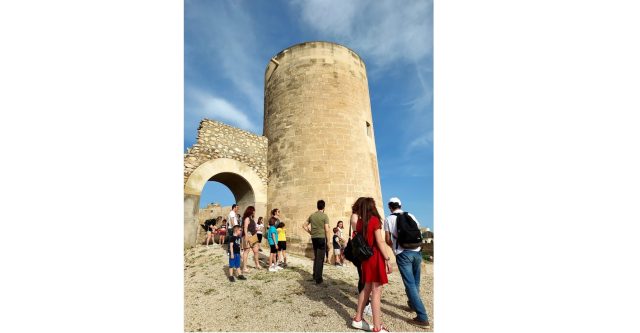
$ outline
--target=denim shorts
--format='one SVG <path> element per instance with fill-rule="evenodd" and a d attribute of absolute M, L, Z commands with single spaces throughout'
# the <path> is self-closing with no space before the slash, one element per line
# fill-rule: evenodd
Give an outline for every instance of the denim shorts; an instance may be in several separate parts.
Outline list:
<path fill-rule="evenodd" d="M 234 258 L 232 259 L 229 255 L 229 268 L 240 268 L 240 254 L 238 253 L 234 253 Z"/>

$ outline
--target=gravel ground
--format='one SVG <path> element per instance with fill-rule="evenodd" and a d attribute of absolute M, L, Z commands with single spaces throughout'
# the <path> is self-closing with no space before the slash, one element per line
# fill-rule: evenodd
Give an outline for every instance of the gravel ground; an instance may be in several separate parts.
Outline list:
<path fill-rule="evenodd" d="M 185 331 L 263 332 L 286 331 L 359 332 L 349 326 L 354 315 L 357 302 L 357 270 L 351 263 L 343 268 L 325 264 L 322 284 L 316 285 L 311 279 L 313 262 L 308 258 L 288 254 L 289 267 L 277 272 L 270 272 L 265 268 L 259 270 L 253 269 L 253 253 L 249 254 L 247 281 L 237 281 L 233 283 L 228 280 L 228 258 L 223 249 L 216 245 L 207 248 L 199 246 L 185 251 L 185 266 L 184 270 L 185 288 Z M 423 264 L 421 284 L 421 295 L 432 325 L 428 330 L 411 324 L 404 320 L 415 317 L 415 313 L 409 311 L 403 284 L 396 266 L 389 276 L 389 284 L 385 285 L 382 296 L 383 324 L 392 332 L 433 331 L 434 323 L 433 312 L 433 264 Z M 266 268 L 268 247 L 260 253 L 260 261 Z M 372 317 L 365 315 L 366 320 L 372 324 Z"/>

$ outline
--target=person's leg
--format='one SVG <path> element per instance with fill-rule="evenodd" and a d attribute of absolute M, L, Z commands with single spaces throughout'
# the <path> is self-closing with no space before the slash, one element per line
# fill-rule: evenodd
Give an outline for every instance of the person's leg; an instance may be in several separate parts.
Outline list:
<path fill-rule="evenodd" d="M 242 268 L 241 273 L 243 273 L 243 274 L 247 272 L 247 264 L 249 252 L 251 251 L 251 248 L 247 245 L 249 244 L 245 244 L 245 248 L 243 251 L 242 261 L 241 266 Z"/>
<path fill-rule="evenodd" d="M 316 252 L 316 265 L 314 265 L 316 269 L 314 272 L 316 283 L 321 283 L 323 280 L 323 271 L 324 263 L 323 265 L 324 254 L 326 251 L 326 243 L 324 238 L 316 238 L 316 241 L 318 245 L 318 249 Z"/>
<path fill-rule="evenodd" d="M 422 257 L 420 252 L 412 252 L 413 262 L 412 260 L 412 265 L 414 277 L 414 283 L 417 291 L 419 292 L 420 288 L 420 279 L 421 271 Z"/>
<path fill-rule="evenodd" d="M 318 263 L 318 259 L 319 247 L 318 238 L 312 238 L 312 243 L 314 256 L 313 267 L 313 279 L 317 281 Z M 324 256 L 325 255 L 322 255 L 320 261 L 322 261 Z"/>
<path fill-rule="evenodd" d="M 382 324 L 381 311 L 381 298 L 383 285 L 374 281 L 372 284 L 371 300 L 371 304 L 373 321 L 373 327 L 378 330 Z"/>
<path fill-rule="evenodd" d="M 418 319 L 422 321 L 428 321 L 428 315 L 426 309 L 422 300 L 419 292 L 420 288 L 420 279 L 421 271 L 422 257 L 421 252 L 409 251 L 409 254 L 412 259 L 412 268 L 414 279 L 414 296 L 411 302 L 417 314 Z"/>
<path fill-rule="evenodd" d="M 358 281 L 357 286 L 359 295 L 361 293 L 365 286 L 364 281 L 363 283 L 362 271 L 360 263 L 354 263 L 356 266 L 359 278 Z"/>
<path fill-rule="evenodd" d="M 363 312 L 372 290 L 372 284 L 367 282 L 364 286 L 363 290 L 359 293 L 358 297 L 358 301 L 356 310 L 356 314 L 353 320 L 356 321 L 361 321 L 363 318 Z"/>
<path fill-rule="evenodd" d="M 426 312 L 415 284 L 414 275 L 414 262 L 416 258 L 415 255 L 420 256 L 420 252 L 404 251 L 396 256 L 396 260 L 400 274 L 402 278 L 406 294 L 411 307 L 416 311 L 419 320 L 427 320 Z"/>
<path fill-rule="evenodd" d="M 286 266 L 287 262 L 287 257 L 286 250 L 283 250 L 283 255 L 284 259 L 283 259 Z"/>
<path fill-rule="evenodd" d="M 325 261 L 326 263 L 330 263 L 329 258 L 329 248 L 327 245 L 325 248 L 325 254 L 326 258 Z"/>
<path fill-rule="evenodd" d="M 253 247 L 252 249 L 253 251 L 253 256 L 256 270 L 257 269 L 261 269 L 261 267 L 259 263 L 259 253 L 258 248 L 259 246 L 257 242 Z"/>

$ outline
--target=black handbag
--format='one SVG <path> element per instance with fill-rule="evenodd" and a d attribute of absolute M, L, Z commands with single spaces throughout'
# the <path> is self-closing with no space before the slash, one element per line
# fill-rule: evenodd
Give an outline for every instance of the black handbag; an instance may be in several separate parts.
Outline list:
<path fill-rule="evenodd" d="M 366 241 L 363 235 L 358 232 L 355 237 L 352 238 L 352 251 L 354 256 L 361 262 L 365 261 L 370 258 L 373 254 L 373 250 L 369 246 Z"/>
<path fill-rule="evenodd" d="M 349 239 L 344 249 L 344 257 L 355 264 L 359 265 L 359 262 L 353 253 L 353 249 L 351 237 L 352 236 L 351 229 L 351 222 L 349 222 L 350 228 L 349 226 L 349 231 L 348 236 L 349 234 Z"/>

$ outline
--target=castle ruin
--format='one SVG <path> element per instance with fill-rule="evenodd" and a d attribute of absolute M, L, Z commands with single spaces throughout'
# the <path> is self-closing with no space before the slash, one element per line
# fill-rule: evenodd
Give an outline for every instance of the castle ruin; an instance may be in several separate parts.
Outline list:
<path fill-rule="evenodd" d="M 193 247 L 196 243 L 200 194 L 207 181 L 218 181 L 230 189 L 242 211 L 249 205 L 256 206 L 256 217 L 263 216 L 268 220 L 271 208 L 280 208 L 282 221 L 287 225 L 287 247 L 291 252 L 311 255 L 311 237 L 301 228 L 309 215 L 315 211 L 317 199 L 326 200 L 325 213 L 329 216 L 331 229 L 341 219 L 347 228 L 353 202 L 360 196 L 371 196 L 377 201 L 379 212 L 383 211 L 374 132 L 365 64 L 355 52 L 341 45 L 328 42 L 306 42 L 289 47 L 270 59 L 265 72 L 264 118 L 263 137 L 216 121 L 205 119 L 201 121 L 196 142 L 186 153 L 184 159 L 184 247 Z"/>

